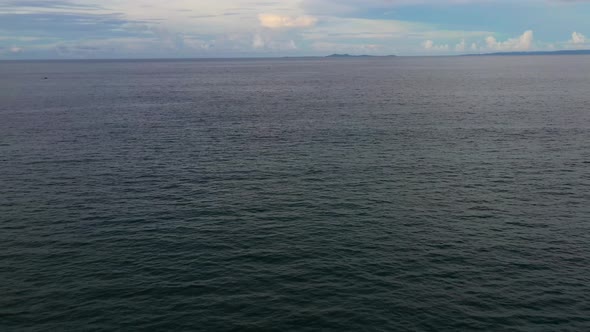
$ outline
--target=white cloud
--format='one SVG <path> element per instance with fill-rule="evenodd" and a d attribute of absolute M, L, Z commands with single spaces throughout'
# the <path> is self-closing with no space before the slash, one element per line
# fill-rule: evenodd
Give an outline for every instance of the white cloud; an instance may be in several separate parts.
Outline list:
<path fill-rule="evenodd" d="M 264 48 L 265 44 L 266 44 L 263 38 L 260 34 L 255 34 L 253 39 L 252 46 L 253 48 L 257 49 Z"/>
<path fill-rule="evenodd" d="M 466 49 L 466 44 L 465 39 L 462 39 L 460 43 L 459 43 L 455 46 L 455 50 L 458 52 L 464 52 Z"/>
<path fill-rule="evenodd" d="M 251 48 L 256 51 L 275 52 L 286 52 L 299 50 L 295 39 L 299 40 L 300 36 L 296 34 L 284 34 L 274 33 L 274 31 L 262 30 L 254 34 L 252 39 Z"/>
<path fill-rule="evenodd" d="M 426 40 L 426 41 L 422 43 L 423 48 L 429 51 L 448 51 L 449 49 L 449 45 L 447 44 L 436 44 L 434 41 L 430 40 Z"/>
<path fill-rule="evenodd" d="M 497 40 L 494 36 L 490 36 L 486 38 L 486 44 L 488 49 L 498 51 L 526 51 L 531 49 L 533 45 L 534 35 L 532 30 L 527 30 L 520 36 L 516 38 L 512 38 L 502 42 Z"/>
<path fill-rule="evenodd" d="M 287 28 L 308 28 L 314 26 L 317 22 L 317 18 L 310 16 L 304 16 L 294 17 L 282 15 L 274 14 L 260 14 L 258 17 L 261 26 L 268 28 L 274 29 Z"/>
<path fill-rule="evenodd" d="M 582 34 L 577 32 L 573 32 L 572 34 L 572 38 L 570 42 L 570 43 L 578 45 L 581 44 L 585 44 L 586 42 L 586 37 Z"/>
<path fill-rule="evenodd" d="M 17 46 L 9 48 L 9 52 L 15 54 L 21 53 L 25 50 L 23 48 L 19 47 L 15 47 Z"/>
<path fill-rule="evenodd" d="M 52 1 L 47 0 L 25 1 L 14 0 L 9 7 L 0 5 L 4 11 L 14 14 L 40 14 L 39 19 L 70 13 L 66 21 L 83 21 L 88 17 L 95 18 L 96 23 L 86 26 L 97 26 L 106 22 L 98 34 L 72 34 L 75 29 L 61 30 L 61 24 L 48 23 L 49 31 L 39 31 L 31 22 L 31 31 L 0 30 L 0 51 L 4 56 L 19 53 L 29 56 L 39 49 L 52 49 L 61 44 L 60 52 L 67 52 L 68 57 L 86 54 L 100 56 L 111 55 L 120 57 L 129 56 L 245 56 L 266 54 L 281 55 L 319 55 L 329 53 L 353 53 L 410 55 L 433 54 L 456 54 L 470 52 L 523 51 L 549 48 L 547 43 L 534 40 L 533 31 L 527 31 L 513 38 L 498 37 L 495 30 L 503 24 L 482 22 L 469 31 L 456 29 L 467 24 L 443 24 L 445 20 L 427 21 L 408 21 L 412 18 L 396 12 L 398 7 L 412 5 L 459 7 L 479 3 L 496 3 L 511 4 L 513 0 L 253 0 L 128 0 L 74 0 Z M 571 37 L 557 42 L 558 47 L 579 48 L 590 45 L 582 33 L 574 32 Z M 583 0 L 521 0 L 526 3 L 541 2 L 583 2 Z M 576 25 L 577 29 L 584 29 L 585 25 L 574 22 L 567 23 Z"/>
<path fill-rule="evenodd" d="M 534 35 L 532 30 L 527 30 L 521 35 L 515 38 L 511 38 L 504 41 L 499 41 L 493 36 L 489 36 L 484 39 L 483 43 L 473 38 L 477 36 L 475 33 L 473 36 L 460 39 L 457 43 L 455 38 L 442 38 L 445 42 L 436 42 L 432 39 L 428 39 L 421 44 L 423 50 L 430 52 L 462 53 L 469 52 L 502 51 L 506 52 L 521 51 L 527 51 L 533 48 Z"/>

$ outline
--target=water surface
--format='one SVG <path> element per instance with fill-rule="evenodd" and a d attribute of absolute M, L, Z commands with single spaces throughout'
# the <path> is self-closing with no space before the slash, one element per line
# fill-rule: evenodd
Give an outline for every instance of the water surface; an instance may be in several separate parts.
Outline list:
<path fill-rule="evenodd" d="M 500 331 L 589 331 L 590 325 L 590 56 L 496 57 L 175 61 L 0 62 L 0 327 L 3 331 L 98 330 L 417 331 L 493 330 Z"/>

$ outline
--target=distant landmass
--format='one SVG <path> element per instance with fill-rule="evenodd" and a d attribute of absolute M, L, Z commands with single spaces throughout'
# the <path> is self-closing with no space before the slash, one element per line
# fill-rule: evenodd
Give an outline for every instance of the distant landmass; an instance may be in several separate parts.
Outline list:
<path fill-rule="evenodd" d="M 556 51 L 542 51 L 520 52 L 499 52 L 495 53 L 473 54 L 467 54 L 462 56 L 519 56 L 542 55 L 590 55 L 590 50 L 560 50 Z"/>
<path fill-rule="evenodd" d="M 326 57 L 331 58 L 349 58 L 368 57 L 395 57 L 395 55 L 378 56 L 370 55 L 359 55 L 341 54 L 333 54 Z"/>

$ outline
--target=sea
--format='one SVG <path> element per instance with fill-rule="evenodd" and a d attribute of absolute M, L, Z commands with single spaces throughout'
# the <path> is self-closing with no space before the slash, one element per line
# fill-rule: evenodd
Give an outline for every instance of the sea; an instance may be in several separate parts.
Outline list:
<path fill-rule="evenodd" d="M 166 60 L 0 61 L 0 331 L 552 331 L 590 331 L 590 56 L 521 56 Z"/>

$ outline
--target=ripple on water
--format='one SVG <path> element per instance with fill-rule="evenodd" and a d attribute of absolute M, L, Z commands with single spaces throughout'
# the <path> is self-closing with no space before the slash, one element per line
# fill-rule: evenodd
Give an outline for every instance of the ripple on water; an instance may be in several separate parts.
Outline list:
<path fill-rule="evenodd" d="M 467 58 L 323 60 L 234 60 L 228 61 L 0 63 L 0 183 L 0 330 L 150 329 L 155 330 L 415 330 L 582 331 L 590 329 L 589 190 L 590 131 L 586 95 L 590 88 L 585 57 L 569 57 L 567 62 L 546 58 Z M 52 86 L 29 78 L 41 73 L 55 77 Z M 527 66 L 505 66 L 514 60 Z M 554 80 L 568 74 L 568 80 Z"/>

